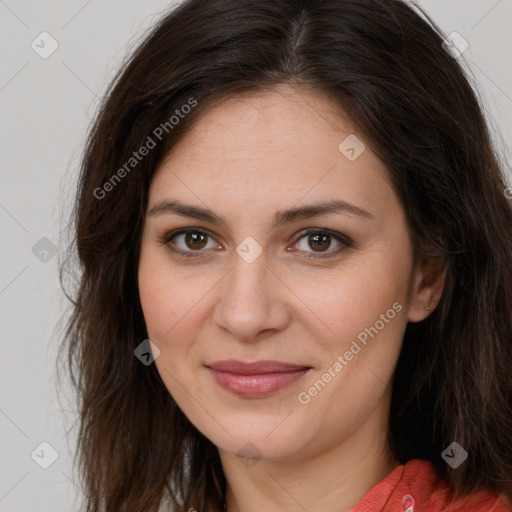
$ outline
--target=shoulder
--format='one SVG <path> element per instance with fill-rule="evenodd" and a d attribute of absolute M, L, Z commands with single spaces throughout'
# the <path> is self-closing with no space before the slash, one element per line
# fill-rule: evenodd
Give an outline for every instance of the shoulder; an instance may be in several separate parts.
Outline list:
<path fill-rule="evenodd" d="M 446 483 L 438 477 L 431 463 L 425 460 L 415 459 L 394 469 L 388 476 L 369 491 L 350 512 L 373 512 L 378 510 L 384 512 L 512 512 L 512 507 L 507 504 L 504 499 L 497 494 L 489 490 L 475 492 L 460 498 L 455 498 Z"/>

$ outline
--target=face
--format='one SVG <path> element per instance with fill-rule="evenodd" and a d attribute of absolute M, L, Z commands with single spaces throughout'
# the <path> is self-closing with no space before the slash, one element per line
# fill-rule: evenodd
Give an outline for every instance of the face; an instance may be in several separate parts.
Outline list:
<path fill-rule="evenodd" d="M 269 91 L 228 100 L 210 110 L 178 144 L 159 167 L 152 181 L 140 253 L 139 280 L 140 298 L 150 339 L 161 352 L 154 362 L 168 390 L 189 420 L 223 452 L 237 453 L 251 445 L 263 459 L 294 460 L 346 442 L 354 433 L 384 428 L 389 410 L 390 384 L 407 321 L 420 319 L 417 291 L 421 276 L 413 266 L 413 253 L 402 208 L 382 162 L 362 142 L 348 122 L 335 117 L 336 105 L 318 95 L 282 86 Z"/>

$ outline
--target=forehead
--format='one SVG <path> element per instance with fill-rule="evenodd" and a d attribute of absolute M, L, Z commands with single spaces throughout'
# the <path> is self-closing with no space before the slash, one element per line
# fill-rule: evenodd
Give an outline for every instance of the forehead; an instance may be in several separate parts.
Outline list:
<path fill-rule="evenodd" d="M 175 146 L 171 153 L 176 156 L 184 151 L 188 153 L 187 157 L 215 160 L 222 158 L 229 160 L 250 157 L 255 160 L 262 155 L 268 157 L 270 153 L 298 149 L 308 142 L 304 150 L 313 151 L 312 157 L 324 151 L 330 143 L 328 135 L 338 138 L 340 133 L 352 131 L 349 121 L 341 117 L 343 113 L 337 103 L 309 90 L 283 85 L 279 85 L 269 90 L 246 93 L 229 98 L 212 107 Z M 191 146 L 199 146 L 202 151 L 195 154 L 190 154 Z M 321 138 L 325 139 L 325 144 L 319 144 Z"/>
<path fill-rule="evenodd" d="M 352 202 L 377 202 L 392 192 L 385 166 L 354 132 L 352 125 L 344 116 L 338 104 L 324 96 L 310 91 L 283 86 L 271 90 L 234 97 L 212 107 L 173 148 L 156 171 L 150 189 L 150 204 L 164 199 L 171 193 L 193 200 L 217 204 L 236 203 L 240 206 L 247 204 L 289 204 L 342 198 Z M 350 159 L 342 151 L 346 140 L 360 145 L 355 148 L 359 154 L 356 159 Z"/>

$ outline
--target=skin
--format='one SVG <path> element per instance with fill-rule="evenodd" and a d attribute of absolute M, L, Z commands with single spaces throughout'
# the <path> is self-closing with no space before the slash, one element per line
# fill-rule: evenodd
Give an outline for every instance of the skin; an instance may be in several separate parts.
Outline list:
<path fill-rule="evenodd" d="M 229 99 L 211 109 L 177 145 L 157 169 L 149 191 L 148 211 L 163 201 L 174 200 L 210 209 L 225 220 L 225 225 L 164 212 L 146 215 L 139 265 L 140 297 L 150 340 L 162 351 L 154 362 L 167 388 L 190 421 L 217 446 L 228 482 L 227 510 L 244 512 L 320 510 L 342 512 L 351 509 L 370 489 L 398 465 L 386 443 L 392 379 L 407 322 L 421 321 L 438 305 L 445 277 L 434 269 L 434 259 L 420 257 L 415 264 L 404 213 L 382 162 L 368 147 L 352 162 L 337 148 L 353 130 L 346 118 L 333 114 L 340 109 L 327 98 L 303 89 L 279 86 L 270 90 Z M 241 398 L 219 387 L 205 364 L 231 358 L 247 361 L 270 359 L 314 367 L 305 375 L 287 387 L 263 398 Z M 348 350 L 358 334 L 376 323 L 397 302 L 403 307 L 308 404 L 299 403 L 298 394 L 309 389 Z M 273 214 L 279 210 L 337 199 L 346 201 L 372 214 L 371 219 L 347 212 L 319 215 L 272 228 Z M 355 245 L 335 255 L 341 244 L 331 237 L 319 250 L 303 231 L 316 228 L 328 229 L 349 237 Z M 179 235 L 166 245 L 161 240 L 165 234 L 186 226 L 210 231 L 211 236 L 195 242 Z M 254 238 L 264 251 L 250 264 L 235 249 L 248 237 Z M 248 442 L 257 448 L 252 465 L 235 454 Z M 185 251 L 199 253 L 199 257 L 189 259 L 170 252 L 169 245 Z"/>

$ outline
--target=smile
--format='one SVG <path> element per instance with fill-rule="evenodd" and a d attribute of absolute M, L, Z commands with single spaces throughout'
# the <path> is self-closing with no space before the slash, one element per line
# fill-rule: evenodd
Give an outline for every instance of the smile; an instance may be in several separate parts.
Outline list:
<path fill-rule="evenodd" d="M 254 363 L 245 363 L 233 360 L 223 361 L 207 365 L 207 367 L 215 381 L 224 389 L 238 396 L 245 398 L 261 398 L 269 395 L 292 384 L 306 374 L 312 368 L 309 367 L 274 361 L 262 361 Z"/>

